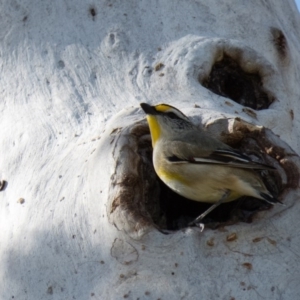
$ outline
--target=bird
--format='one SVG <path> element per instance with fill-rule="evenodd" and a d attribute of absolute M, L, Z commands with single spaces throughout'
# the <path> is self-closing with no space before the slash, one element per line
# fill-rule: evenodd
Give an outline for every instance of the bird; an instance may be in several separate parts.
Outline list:
<path fill-rule="evenodd" d="M 198 128 L 189 118 L 176 108 L 167 104 L 160 104 L 152 106 L 146 103 L 141 103 L 140 106 L 145 113 L 150 130 L 153 151 L 152 158 L 155 171 L 159 178 L 172 190 L 176 193 L 188 199 L 213 204 L 209 208 L 188 225 L 204 228 L 201 220 L 208 214 L 218 206 L 223 203 L 233 201 L 243 196 L 250 196 L 267 202 L 271 204 L 280 203 L 267 188 L 257 170 L 277 170 L 273 167 L 262 163 L 255 162 L 248 156 L 224 143 L 208 133 Z"/>

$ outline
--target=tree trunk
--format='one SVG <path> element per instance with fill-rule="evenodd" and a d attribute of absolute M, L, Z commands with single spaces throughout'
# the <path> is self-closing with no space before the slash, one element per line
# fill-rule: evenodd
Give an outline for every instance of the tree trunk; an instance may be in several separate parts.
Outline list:
<path fill-rule="evenodd" d="M 295 3 L 291 0 L 227 1 L 128 1 L 55 1 L 4 0 L 1 5 L 1 88 L 0 225 L 1 299 L 296 299 L 300 292 L 299 248 L 300 240 L 298 232 L 300 211 L 299 196 L 300 86 L 300 20 Z M 277 171 L 268 182 L 284 205 L 266 209 L 252 199 L 244 200 L 247 210 L 241 209 L 236 215 L 236 206 L 229 207 L 221 205 L 222 218 L 214 217 L 203 231 L 187 227 L 187 218 L 200 213 L 191 201 L 180 199 L 159 182 L 152 167 L 149 131 L 144 114 L 139 107 L 139 102 L 171 104 L 181 110 L 203 129 L 256 158 L 276 167 Z"/>

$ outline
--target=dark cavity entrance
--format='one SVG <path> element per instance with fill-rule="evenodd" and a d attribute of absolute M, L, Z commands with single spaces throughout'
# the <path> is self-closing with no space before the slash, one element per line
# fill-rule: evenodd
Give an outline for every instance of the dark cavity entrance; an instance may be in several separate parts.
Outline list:
<path fill-rule="evenodd" d="M 225 54 L 224 53 L 223 59 L 219 61 L 215 62 L 208 77 L 201 82 L 202 85 L 214 93 L 224 97 L 229 98 L 242 105 L 257 110 L 266 109 L 274 100 L 264 89 L 260 75 L 258 72 L 254 73 L 248 73 L 244 71 L 236 60 Z"/>
<path fill-rule="evenodd" d="M 190 222 L 191 222 L 202 213 L 208 209 L 212 204 L 203 203 L 190 200 L 180 196 L 169 189 L 164 183 L 160 181 L 160 190 L 161 188 L 160 198 L 161 214 L 165 217 L 161 219 L 165 222 L 157 225 L 161 228 L 165 228 L 169 230 L 178 230 L 187 227 Z M 272 205 L 251 197 L 243 197 L 238 200 L 223 204 L 218 207 L 205 217 L 202 222 L 209 228 L 216 228 L 220 226 L 234 224 L 238 222 L 242 222 L 251 223 L 254 215 L 259 211 L 269 209 Z"/>

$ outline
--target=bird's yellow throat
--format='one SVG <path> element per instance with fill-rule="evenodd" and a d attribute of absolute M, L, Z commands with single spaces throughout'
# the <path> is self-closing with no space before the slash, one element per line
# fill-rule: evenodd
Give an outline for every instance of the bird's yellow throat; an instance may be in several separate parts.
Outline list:
<path fill-rule="evenodd" d="M 147 119 L 150 129 L 151 136 L 152 140 L 152 146 L 154 149 L 155 144 L 159 138 L 161 134 L 160 126 L 159 125 L 156 118 L 154 116 L 148 115 L 147 114 Z"/>

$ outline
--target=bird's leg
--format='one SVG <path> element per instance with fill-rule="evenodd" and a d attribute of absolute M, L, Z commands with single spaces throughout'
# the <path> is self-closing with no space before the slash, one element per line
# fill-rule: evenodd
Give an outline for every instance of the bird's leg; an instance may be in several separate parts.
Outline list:
<path fill-rule="evenodd" d="M 201 232 L 204 228 L 204 224 L 201 224 L 200 221 L 208 214 L 225 201 L 228 197 L 230 193 L 230 191 L 228 190 L 226 190 L 222 197 L 214 204 L 210 207 L 204 212 L 200 215 L 193 221 L 188 225 L 191 226 L 196 225 L 202 228 Z"/>

